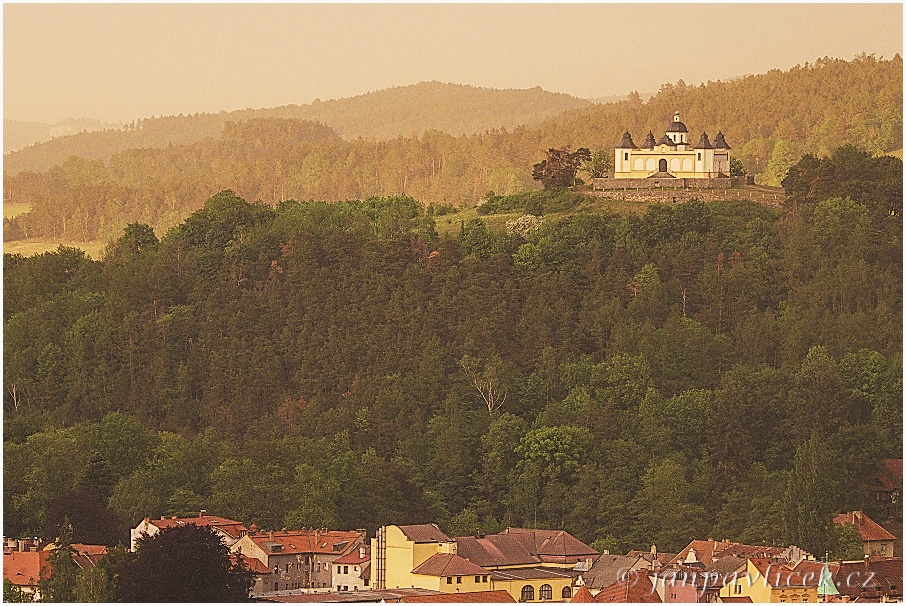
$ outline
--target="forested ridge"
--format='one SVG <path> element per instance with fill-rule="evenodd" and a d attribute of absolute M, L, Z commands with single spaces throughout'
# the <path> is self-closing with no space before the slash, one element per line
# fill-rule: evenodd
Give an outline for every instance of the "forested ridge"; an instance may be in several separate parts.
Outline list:
<path fill-rule="evenodd" d="M 5 237 L 85 241 L 115 239 L 128 222 L 143 222 L 163 233 L 199 208 L 202 200 L 227 187 L 246 200 L 275 204 L 284 199 L 334 201 L 406 194 L 426 204 L 474 205 L 489 191 L 509 195 L 533 189 L 532 167 L 549 148 L 572 147 L 611 150 L 624 130 L 631 131 L 639 144 L 648 130 L 660 134 L 678 108 L 694 139 L 702 129 L 714 136 L 721 129 L 744 168 L 761 182 L 777 186 L 790 166 L 806 153 L 822 156 L 847 143 L 876 154 L 902 148 L 902 58 L 883 60 L 863 55 L 851 61 L 824 59 L 788 70 L 693 86 L 677 83 L 664 86 L 647 104 L 634 94 L 628 100 L 567 111 L 536 126 L 491 129 L 480 134 L 456 135 L 434 130 L 382 140 L 344 139 L 337 129 L 304 120 L 278 118 L 282 110 L 257 110 L 223 123 L 232 114 L 161 118 L 128 133 L 90 133 L 82 136 L 98 143 L 99 156 L 74 148 L 66 153 L 78 154 L 43 172 L 17 172 L 17 154 L 5 157 L 4 202 L 30 203 L 32 211 L 7 224 Z M 384 106 L 419 114 L 420 102 L 400 100 L 389 92 Z M 116 137 L 132 137 L 139 148 L 114 152 Z M 411 89 L 426 92 L 428 102 L 445 107 L 434 87 Z M 90 159 L 112 154 L 107 161 Z M 153 133 L 161 140 L 150 143 Z"/>
<path fill-rule="evenodd" d="M 285 201 L 272 208 L 224 190 L 160 238 L 147 224 L 131 223 L 99 262 L 70 247 L 29 258 L 4 254 L 4 533 L 52 535 L 65 516 L 73 523 L 74 541 L 117 541 L 143 516 L 176 515 L 203 509 L 264 527 L 376 528 L 379 524 L 435 522 L 452 535 L 520 526 L 563 528 L 600 548 L 677 550 L 691 539 L 716 536 L 754 543 L 797 544 L 819 555 L 839 545 L 829 522 L 835 512 L 859 508 L 885 522 L 870 492 L 878 459 L 899 456 L 902 448 L 902 225 L 895 194 L 845 169 L 854 164 L 873 170 L 879 160 L 847 147 L 823 161 L 798 161 L 785 209 L 770 209 L 747 201 L 653 205 L 642 215 L 621 216 L 579 211 L 556 219 L 540 214 L 558 195 L 534 201 L 536 215 L 497 233 L 478 218 L 464 223 L 456 237 L 439 237 L 432 206 L 404 195 L 332 203 Z M 903 174 L 897 159 L 881 168 Z"/>
<path fill-rule="evenodd" d="M 315 121 L 329 126 L 346 139 L 388 139 L 400 136 L 420 135 L 429 130 L 438 130 L 454 135 L 479 133 L 492 128 L 513 128 L 520 125 L 533 124 L 568 109 L 586 106 L 591 102 L 564 94 L 545 91 L 537 87 L 530 89 L 493 89 L 433 81 L 375 91 L 353 97 L 271 108 L 238 110 L 227 112 L 155 117 L 136 121 L 121 129 L 110 129 L 61 137 L 6 155 L 4 171 L 13 174 L 24 170 L 43 171 L 75 155 L 89 159 L 106 161 L 114 154 L 135 148 L 164 148 L 218 137 L 226 123 L 267 117 L 272 118 Z"/>

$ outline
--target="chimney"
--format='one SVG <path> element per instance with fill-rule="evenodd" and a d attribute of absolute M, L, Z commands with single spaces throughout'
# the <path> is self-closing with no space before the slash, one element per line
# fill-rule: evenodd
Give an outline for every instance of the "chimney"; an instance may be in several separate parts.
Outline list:
<path fill-rule="evenodd" d="M 870 562 L 870 555 L 865 555 L 864 558 L 864 566 L 865 570 L 869 570 L 870 568 L 869 564 Z"/>
<path fill-rule="evenodd" d="M 202 509 L 199 513 L 199 518 L 204 518 L 206 514 L 206 510 Z"/>
<path fill-rule="evenodd" d="M 177 516 L 173 515 L 172 517 L 171 515 L 171 520 L 176 520 L 177 518 Z"/>
<path fill-rule="evenodd" d="M 359 556 L 360 560 L 365 558 L 365 553 L 366 549 L 364 545 L 360 545 L 359 550 Z"/>
<path fill-rule="evenodd" d="M 150 517 L 145 517 L 144 520 L 144 521 L 147 526 L 150 522 Z"/>
<path fill-rule="evenodd" d="M 271 542 L 274 542 L 275 535 L 273 530 L 272 530 L 270 531 L 269 532 L 269 538 Z"/>
<path fill-rule="evenodd" d="M 161 515 L 161 520 L 165 520 L 168 518 L 164 515 Z"/>
<path fill-rule="evenodd" d="M 652 544 L 650 549 L 650 553 L 654 556 L 658 555 L 657 554 L 657 549 L 655 544 Z"/>

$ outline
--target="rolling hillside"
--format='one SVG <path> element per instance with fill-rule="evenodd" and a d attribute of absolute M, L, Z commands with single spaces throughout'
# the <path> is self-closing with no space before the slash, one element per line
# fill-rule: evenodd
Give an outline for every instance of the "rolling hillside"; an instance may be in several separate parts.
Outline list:
<path fill-rule="evenodd" d="M 283 110 L 167 118 L 145 121 L 126 132 L 91 133 L 79 136 L 101 144 L 109 160 L 71 158 L 45 172 L 15 174 L 15 165 L 29 153 L 79 139 L 65 138 L 7 156 L 3 203 L 28 204 L 31 211 L 12 220 L 4 234 L 7 239 L 46 237 L 62 241 L 116 238 L 128 222 L 141 221 L 162 233 L 199 208 L 205 199 L 226 188 L 245 198 L 274 204 L 286 199 L 336 201 L 405 194 L 426 205 L 474 206 L 489 191 L 507 195 L 537 188 L 531 176 L 532 167 L 551 146 L 610 150 L 623 131 L 629 130 L 640 144 L 648 130 L 660 133 L 678 108 L 694 142 L 703 129 L 713 136 L 720 128 L 737 159 L 759 184 L 777 186 L 788 168 L 806 153 L 823 156 L 848 143 L 876 155 L 902 149 L 902 58 L 883 60 L 863 55 L 852 60 L 822 59 L 810 65 L 702 85 L 667 84 L 647 103 L 636 94 L 618 103 L 588 105 L 563 112 L 538 124 L 457 136 L 434 128 L 421 134 L 383 139 L 352 139 L 341 127 L 290 117 L 267 116 Z M 437 112 L 439 90 L 477 93 L 482 89 L 428 84 L 373 95 L 372 114 L 412 126 L 428 123 L 415 118 Z M 321 117 L 342 114 L 343 100 L 328 104 Z M 507 110 L 489 106 L 484 115 L 502 116 Z M 137 142 L 134 149 L 115 151 L 126 139 Z M 510 91 L 483 91 L 485 100 Z M 399 112 L 408 107 L 414 114 L 407 122 Z M 403 104 L 403 98 L 414 99 L 418 92 L 425 100 Z"/>
<path fill-rule="evenodd" d="M 220 113 L 171 116 L 150 118 L 128 125 L 123 129 L 110 129 L 99 132 L 85 132 L 61 137 L 4 155 L 4 173 L 15 174 L 24 170 L 43 171 L 75 155 L 88 159 L 105 161 L 114 154 L 133 148 L 156 148 L 193 143 L 208 137 L 218 137 L 225 123 L 264 117 L 311 120 L 328 125 L 346 139 L 388 139 L 400 136 L 419 135 L 429 130 L 438 130 L 455 135 L 480 133 L 488 130 L 534 124 L 566 110 L 589 106 L 590 102 L 563 94 L 547 92 L 539 88 L 499 90 L 433 81 L 372 92 L 354 97 L 267 109 L 251 109 Z"/>

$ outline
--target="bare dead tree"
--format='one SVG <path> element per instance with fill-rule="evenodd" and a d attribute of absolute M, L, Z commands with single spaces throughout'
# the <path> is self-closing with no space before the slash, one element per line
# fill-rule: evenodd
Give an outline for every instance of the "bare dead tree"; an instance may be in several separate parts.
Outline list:
<path fill-rule="evenodd" d="M 477 390 L 489 413 L 492 413 L 502 408 L 507 398 L 508 392 L 500 383 L 499 374 L 499 359 L 495 359 L 485 363 L 481 360 L 465 354 L 459 363 L 473 387 Z"/>

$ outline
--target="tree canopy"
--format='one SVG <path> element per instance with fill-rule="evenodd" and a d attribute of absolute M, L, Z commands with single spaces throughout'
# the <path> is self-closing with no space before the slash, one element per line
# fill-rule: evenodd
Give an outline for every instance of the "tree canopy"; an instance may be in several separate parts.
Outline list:
<path fill-rule="evenodd" d="M 145 535 L 137 541 L 135 554 L 129 554 L 118 570 L 119 577 L 117 595 L 119 602 L 247 602 L 254 576 L 241 561 L 231 561 L 228 549 L 214 529 L 190 525 L 166 528 L 151 536 Z"/>

